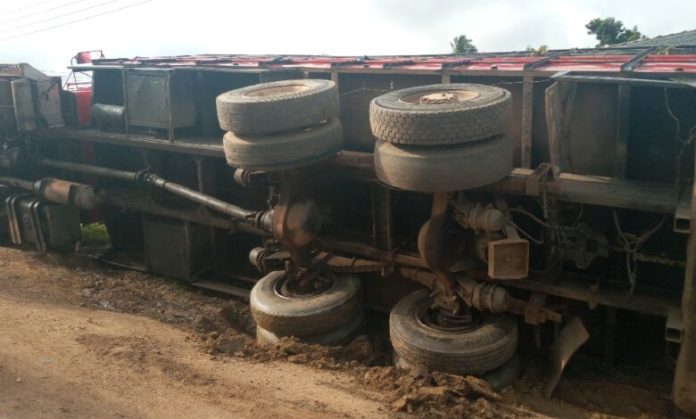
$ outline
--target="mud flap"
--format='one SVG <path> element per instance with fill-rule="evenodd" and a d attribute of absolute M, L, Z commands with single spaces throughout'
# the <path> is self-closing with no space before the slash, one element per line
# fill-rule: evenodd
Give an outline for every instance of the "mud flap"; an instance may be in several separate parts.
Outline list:
<path fill-rule="evenodd" d="M 589 334 L 579 317 L 575 317 L 566 324 L 557 337 L 552 351 L 551 362 L 552 362 L 551 375 L 545 389 L 544 394 L 548 399 L 552 395 L 569 360 L 574 354 L 589 338 Z"/>

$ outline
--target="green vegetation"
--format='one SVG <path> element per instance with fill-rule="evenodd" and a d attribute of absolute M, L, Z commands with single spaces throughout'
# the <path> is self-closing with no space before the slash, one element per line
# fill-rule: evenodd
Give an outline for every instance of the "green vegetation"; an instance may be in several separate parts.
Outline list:
<path fill-rule="evenodd" d="M 86 244 L 95 245 L 104 244 L 108 244 L 110 240 L 105 224 L 101 223 L 93 223 L 91 224 L 86 224 L 82 226 L 82 242 Z"/>
<path fill-rule="evenodd" d="M 473 45 L 472 40 L 468 39 L 465 35 L 460 35 L 454 37 L 450 44 L 453 54 L 472 54 L 478 52 L 477 48 Z"/>
<path fill-rule="evenodd" d="M 549 49 L 547 45 L 543 44 L 544 45 L 541 45 L 537 48 L 535 48 L 530 45 L 527 46 L 526 51 L 527 52 L 529 56 L 542 56 L 547 54 L 548 50 Z"/>
<path fill-rule="evenodd" d="M 618 44 L 647 38 L 640 33 L 636 25 L 631 30 L 624 27 L 622 22 L 612 17 L 602 19 L 600 18 L 596 18 L 592 20 L 587 24 L 585 26 L 589 34 L 595 35 L 598 41 L 597 47 Z"/>

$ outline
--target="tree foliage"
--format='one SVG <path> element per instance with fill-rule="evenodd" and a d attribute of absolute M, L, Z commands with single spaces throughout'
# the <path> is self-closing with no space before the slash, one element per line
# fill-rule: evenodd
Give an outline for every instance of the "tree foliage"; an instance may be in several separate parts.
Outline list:
<path fill-rule="evenodd" d="M 533 46 L 529 45 L 527 46 L 526 51 L 527 52 L 529 56 L 542 56 L 547 54 L 548 52 L 548 46 L 544 44 L 543 44 L 538 47 L 539 48 L 534 48 Z"/>
<path fill-rule="evenodd" d="M 465 35 L 460 35 L 454 37 L 450 44 L 453 54 L 470 54 L 475 53 L 479 50 L 473 45 L 472 40 L 468 39 Z"/>
<path fill-rule="evenodd" d="M 585 26 L 589 34 L 595 35 L 599 43 L 596 45 L 599 47 L 638 40 L 647 38 L 640 33 L 636 25 L 631 29 L 625 28 L 622 22 L 612 17 L 607 18 L 596 18 L 592 20 L 587 24 Z"/>

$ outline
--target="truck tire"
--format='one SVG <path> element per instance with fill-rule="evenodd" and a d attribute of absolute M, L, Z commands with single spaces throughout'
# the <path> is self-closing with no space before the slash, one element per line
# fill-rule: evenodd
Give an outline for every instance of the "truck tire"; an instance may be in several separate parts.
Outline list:
<path fill-rule="evenodd" d="M 253 170 L 284 170 L 308 165 L 323 160 L 336 154 L 342 149 L 343 141 L 341 123 L 336 119 L 331 119 L 326 123 L 302 130 L 289 133 L 281 133 L 261 138 L 255 137 L 244 137 L 232 132 L 226 133 L 223 138 L 223 146 L 227 162 L 231 167 Z"/>
<path fill-rule="evenodd" d="M 382 141 L 405 145 L 434 146 L 462 144 L 481 140 L 504 133 L 509 123 L 512 108 L 510 91 L 496 87 L 473 84 L 448 84 L 419 86 L 387 93 L 372 100 L 369 110 L 371 128 L 374 136 Z"/>
<path fill-rule="evenodd" d="M 315 344 L 327 346 L 335 346 L 349 343 L 353 338 L 357 336 L 359 332 L 362 328 L 364 323 L 364 314 L 360 312 L 357 316 L 338 328 L 327 332 L 315 335 L 301 336 L 300 338 L 302 342 L 310 344 Z M 257 344 L 264 346 L 275 344 L 283 337 L 277 334 L 257 326 L 256 332 Z"/>
<path fill-rule="evenodd" d="M 400 146 L 387 142 L 379 141 L 375 144 L 374 163 L 377 178 L 384 184 L 403 190 L 423 192 L 453 191 L 473 189 L 494 183 L 506 177 L 511 172 L 513 161 L 513 153 L 511 141 L 506 136 L 499 136 L 485 141 L 455 146 L 426 147 Z"/>
<path fill-rule="evenodd" d="M 358 277 L 349 275 L 340 275 L 328 290 L 317 294 L 305 296 L 290 297 L 281 295 L 278 288 L 285 275 L 285 271 L 275 271 L 270 273 L 257 282 L 250 293 L 250 306 L 252 315 L 258 327 L 266 330 L 278 336 L 294 336 L 299 337 L 323 334 L 340 328 L 362 314 L 361 287 L 361 282 Z"/>
<path fill-rule="evenodd" d="M 407 368 L 413 365 L 423 365 L 430 370 L 462 375 L 473 374 L 482 374 L 500 367 L 513 358 L 516 352 L 518 340 L 517 322 L 513 316 L 502 314 L 486 314 L 481 323 L 467 330 L 448 330 L 429 326 L 422 321 L 421 315 L 432 303 L 427 290 L 420 290 L 406 296 L 395 305 L 390 314 L 389 323 L 390 339 L 395 352 L 395 360 L 399 368 Z"/>
<path fill-rule="evenodd" d="M 254 136 L 273 134 L 302 128 L 318 124 L 328 119 L 338 117 L 339 113 L 337 90 L 334 81 L 326 80 L 300 79 L 279 81 L 248 86 L 221 94 L 217 97 L 216 102 L 219 125 L 225 131 L 232 131 L 239 135 Z"/>

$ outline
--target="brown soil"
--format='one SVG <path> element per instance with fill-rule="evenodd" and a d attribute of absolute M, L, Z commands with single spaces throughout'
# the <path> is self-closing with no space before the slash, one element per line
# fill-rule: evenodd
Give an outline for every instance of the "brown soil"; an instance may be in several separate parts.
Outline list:
<path fill-rule="evenodd" d="M 18 418 L 47 417 L 103 417 L 126 418 L 155 417 L 398 417 L 561 417 L 565 418 L 634 417 L 670 417 L 671 405 L 664 391 L 617 382 L 587 374 L 563 378 L 554 400 L 542 398 L 543 376 L 539 368 L 529 367 L 513 386 L 498 395 L 479 379 L 418 371 L 404 373 L 389 366 L 390 350 L 382 331 L 359 337 L 346 347 L 328 348 L 303 344 L 288 338 L 271 347 L 258 348 L 253 341 L 254 325 L 244 302 L 207 295 L 171 280 L 110 268 L 80 256 L 41 254 L 0 247 L 0 417 Z"/>

